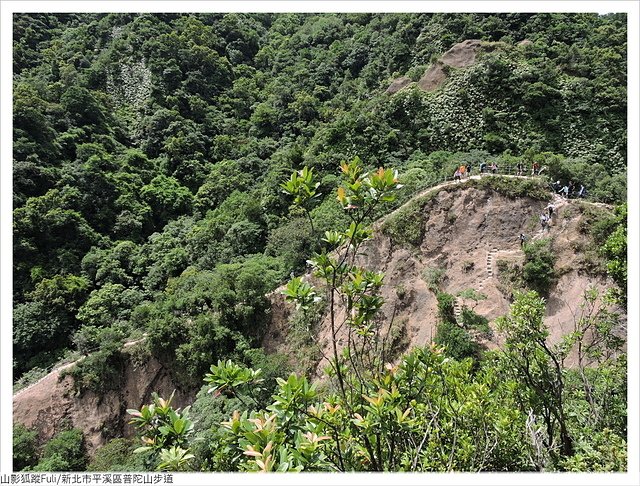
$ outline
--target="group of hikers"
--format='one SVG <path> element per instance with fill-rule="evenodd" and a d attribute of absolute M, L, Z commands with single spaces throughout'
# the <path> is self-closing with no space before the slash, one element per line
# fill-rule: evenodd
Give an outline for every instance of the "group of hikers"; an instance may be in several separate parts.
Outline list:
<path fill-rule="evenodd" d="M 471 175 L 472 169 L 472 167 L 470 163 L 466 163 L 459 166 L 454 173 L 454 180 L 459 181 L 463 178 L 472 176 Z"/>
<path fill-rule="evenodd" d="M 470 177 L 473 169 L 471 163 L 467 162 L 466 164 L 462 164 L 455 170 L 454 175 L 454 180 L 459 181 L 465 178 Z M 481 162 L 479 167 L 481 174 L 487 172 L 487 162 Z M 498 167 L 494 160 L 489 168 L 490 171 L 495 174 L 498 170 Z"/>
<path fill-rule="evenodd" d="M 453 176 L 455 181 L 460 181 L 466 177 L 470 177 L 472 170 L 472 164 L 467 162 L 468 163 L 462 164 L 456 169 Z M 495 160 L 489 165 L 483 161 L 479 165 L 480 174 L 489 173 L 496 174 L 498 171 L 498 166 Z M 531 166 L 531 175 L 534 176 L 541 174 L 545 171 L 546 167 L 541 167 L 538 162 L 533 162 Z M 524 164 L 521 160 L 516 166 L 516 175 L 523 176 L 525 172 Z"/>
<path fill-rule="evenodd" d="M 559 179 L 558 181 L 551 183 L 551 187 L 554 192 L 561 195 L 566 199 L 571 198 L 579 198 L 586 197 L 587 193 L 585 186 L 581 184 L 579 186 L 570 180 L 567 184 L 562 184 Z M 471 176 L 472 170 L 472 164 L 469 162 L 462 164 L 456 168 L 453 177 L 454 181 L 460 181 Z M 495 160 L 489 165 L 484 161 L 479 164 L 480 174 L 491 172 L 493 174 L 498 173 L 498 166 Z M 546 169 L 546 167 L 541 167 L 539 163 L 535 161 L 531 163 L 531 176 L 536 176 L 542 174 Z M 516 171 L 515 175 L 520 176 L 525 175 L 525 165 L 523 161 L 519 161 L 516 166 Z"/>
<path fill-rule="evenodd" d="M 496 162 L 494 160 L 489 167 L 489 169 L 491 173 L 496 174 L 498 170 L 498 166 Z M 487 166 L 486 162 L 482 162 L 480 165 L 480 172 L 482 173 L 486 173 L 487 171 Z"/>
<path fill-rule="evenodd" d="M 578 189 L 577 185 L 572 181 L 567 182 L 569 183 L 563 185 L 560 180 L 557 181 L 550 184 L 554 192 L 561 195 L 566 199 L 571 198 L 581 198 L 586 197 L 587 193 L 585 186 L 581 183 Z"/>
<path fill-rule="evenodd" d="M 544 212 L 540 214 L 539 219 L 543 230 L 547 230 L 555 216 L 555 207 L 551 202 L 546 207 Z"/>
<path fill-rule="evenodd" d="M 555 206 L 550 202 L 546 207 L 544 211 L 539 215 L 539 219 L 543 232 L 548 230 L 551 225 L 555 220 L 556 215 L 557 215 Z M 523 247 L 525 243 L 527 238 L 524 233 L 520 233 L 519 239 L 520 243 L 520 247 Z"/>
<path fill-rule="evenodd" d="M 559 194 L 565 198 L 576 197 L 586 197 L 586 188 L 581 183 L 578 189 L 577 186 L 572 180 L 563 185 L 560 180 L 550 184 L 555 193 Z M 555 219 L 555 206 L 551 202 L 539 216 L 539 220 L 543 231 L 547 231 Z M 472 167 L 471 163 L 467 162 L 456 168 L 454 175 L 454 180 L 457 181 L 470 177 L 472 172 Z M 498 166 L 495 160 L 489 165 L 485 162 L 481 162 L 479 166 L 480 175 L 489 171 L 495 175 L 498 171 Z M 535 161 L 531 163 L 531 176 L 536 176 L 542 174 L 546 169 L 546 167 L 541 167 L 539 163 Z M 516 175 L 521 176 L 525 175 L 525 165 L 523 161 L 519 161 L 516 166 Z M 523 247 L 527 238 L 525 234 L 521 233 L 519 237 L 520 246 Z"/>
<path fill-rule="evenodd" d="M 546 169 L 546 167 L 541 167 L 538 162 L 534 161 L 531 165 L 531 176 L 541 175 Z M 516 167 L 516 175 L 521 176 L 525 175 L 524 163 L 521 161 L 519 161 Z"/>

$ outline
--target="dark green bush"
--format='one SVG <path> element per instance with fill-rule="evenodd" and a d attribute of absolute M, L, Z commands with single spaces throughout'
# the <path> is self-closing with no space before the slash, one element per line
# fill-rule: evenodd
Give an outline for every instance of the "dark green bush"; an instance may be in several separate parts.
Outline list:
<path fill-rule="evenodd" d="M 573 472 L 602 472 L 623 471 L 627 470 L 627 443 L 624 438 L 617 435 L 609 429 L 605 429 L 592 435 L 586 440 L 579 440 L 576 445 L 576 454 L 567 458 L 562 461 L 560 466 L 563 470 Z"/>
<path fill-rule="evenodd" d="M 523 278 L 525 283 L 529 288 L 537 291 L 538 293 L 546 295 L 551 285 L 557 276 L 554 267 L 556 257 L 551 248 L 551 241 L 548 239 L 541 239 L 532 241 L 524 245 L 525 261 L 523 268 Z"/>
<path fill-rule="evenodd" d="M 463 307 L 461 315 L 461 320 L 464 327 L 478 330 L 487 336 L 491 336 L 492 331 L 488 323 L 489 322 L 487 318 L 466 307 Z"/>
<path fill-rule="evenodd" d="M 29 429 L 22 424 L 17 423 L 13 429 L 13 467 L 15 471 L 20 471 L 25 468 L 33 466 L 38 462 L 37 453 L 37 431 Z"/>
<path fill-rule="evenodd" d="M 381 227 L 382 232 L 391 238 L 394 244 L 410 248 L 416 248 L 421 244 L 424 234 L 424 213 L 426 205 L 434 198 L 438 191 L 435 190 L 411 201 L 399 209 L 392 215 L 384 220 Z"/>
<path fill-rule="evenodd" d="M 307 259 L 311 254 L 310 250 L 315 240 L 312 236 L 309 222 L 303 218 L 295 218 L 273 229 L 269 234 L 265 251 L 265 254 L 269 256 L 280 257 L 288 266 L 293 271 L 297 273 L 303 270 Z"/>
<path fill-rule="evenodd" d="M 445 277 L 445 271 L 443 268 L 431 267 L 426 267 L 422 273 L 422 279 L 426 282 L 428 289 L 437 294 L 439 291 L 440 285 Z"/>
<path fill-rule="evenodd" d="M 581 233 L 592 236 L 594 242 L 598 245 L 602 245 L 615 227 L 616 223 L 616 219 L 612 212 L 604 208 L 581 202 L 577 204 L 581 213 L 581 217 L 579 223 L 579 229 Z"/>
<path fill-rule="evenodd" d="M 454 309 L 455 298 L 453 295 L 443 292 L 439 292 L 436 297 L 437 297 L 438 314 L 441 320 L 445 322 L 454 323 L 456 322 L 455 318 Z"/>
<path fill-rule="evenodd" d="M 119 438 L 111 440 L 97 450 L 87 467 L 87 471 L 144 471 L 144 464 L 141 463 L 142 455 L 132 453 L 139 445 L 131 439 Z"/>
<path fill-rule="evenodd" d="M 208 392 L 209 386 L 203 386 L 198 393 L 189 414 L 195 423 L 194 432 L 196 438 L 191 449 L 195 456 L 196 467 L 208 470 L 226 470 L 224 469 L 216 468 L 215 459 L 213 452 L 216 448 L 218 442 L 224 434 L 220 427 L 221 422 L 227 420 L 234 410 L 242 410 L 246 408 L 239 399 L 221 394 L 214 396 Z"/>
<path fill-rule="evenodd" d="M 53 454 L 40 460 L 31 470 L 41 472 L 54 472 L 71 471 L 72 469 L 69 464 L 69 462 L 58 453 Z"/>
<path fill-rule="evenodd" d="M 316 231 L 320 234 L 324 234 L 325 231 L 348 226 L 349 222 L 348 217 L 335 197 L 334 197 L 337 185 L 337 184 L 331 188 L 331 195 L 310 212 L 312 217 Z"/>
<path fill-rule="evenodd" d="M 547 201 L 552 197 L 544 179 L 528 179 L 494 176 L 492 177 L 484 177 L 480 179 L 474 179 L 469 182 L 472 186 L 480 188 L 492 190 L 506 197 L 511 198 L 526 197 L 542 201 Z M 458 189 L 465 186 L 459 185 Z"/>
<path fill-rule="evenodd" d="M 443 321 L 438 324 L 436 335 L 433 341 L 438 345 L 444 347 L 446 355 L 458 360 L 462 360 L 466 358 L 476 358 L 478 355 L 478 345 L 472 340 L 470 335 L 466 330 L 461 328 L 455 323 L 447 321 Z"/>
<path fill-rule="evenodd" d="M 580 158 L 567 158 L 556 155 L 548 157 L 549 178 L 554 181 L 560 180 L 563 184 L 573 181 L 579 188 L 582 183 L 587 190 L 588 198 L 594 200 L 609 203 L 621 203 L 625 201 L 627 192 L 626 183 L 626 174 L 622 172 L 614 173 L 618 170 L 601 163 L 588 161 Z"/>
<path fill-rule="evenodd" d="M 121 350 L 121 342 L 104 342 L 100 344 L 100 349 L 90 354 L 80 361 L 74 366 L 61 372 L 63 376 L 67 374 L 73 377 L 75 392 L 79 394 L 87 390 L 102 392 L 119 388 L 121 384 L 123 375 L 124 360 Z"/>
<path fill-rule="evenodd" d="M 78 429 L 71 429 L 59 433 L 46 443 L 43 449 L 42 457 L 38 463 L 33 469 L 35 471 L 84 471 L 87 463 L 87 459 L 83 433 Z"/>

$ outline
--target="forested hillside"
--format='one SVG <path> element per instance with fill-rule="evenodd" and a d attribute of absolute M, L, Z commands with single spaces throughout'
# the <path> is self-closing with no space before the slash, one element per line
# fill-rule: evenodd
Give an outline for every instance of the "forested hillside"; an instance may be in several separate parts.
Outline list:
<path fill-rule="evenodd" d="M 260 346 L 271 318 L 269 293 L 303 271 L 316 251 L 367 236 L 349 209 L 371 203 L 368 220 L 382 216 L 443 176 L 450 177 L 460 164 L 509 166 L 538 164 L 545 168 L 544 180 L 585 186 L 587 201 L 619 205 L 626 201 L 626 16 L 620 14 L 155 14 L 21 14 L 14 16 L 14 222 L 14 374 L 17 388 L 36 380 L 58 361 L 88 355 L 70 370 L 78 394 L 118 389 L 123 380 L 123 343 L 143 339 L 140 360 L 156 357 L 186 390 L 198 391 L 212 364 L 223 362 L 209 377 L 210 385 L 218 388 L 216 401 L 202 391 L 194 409 L 201 419 L 197 429 L 217 445 L 187 442 L 188 419 L 172 440 L 159 439 L 145 458 L 125 464 L 129 443 L 113 441 L 101 467 L 230 470 L 276 469 L 327 470 L 501 470 L 626 468 L 626 402 L 601 404 L 602 394 L 625 395 L 626 365 L 611 358 L 603 385 L 588 370 L 570 379 L 589 384 L 579 412 L 599 417 L 595 446 L 579 442 L 592 433 L 581 416 L 568 426 L 562 403 L 562 387 L 537 348 L 531 352 L 544 363 L 538 371 L 551 387 L 544 442 L 551 452 L 531 458 L 524 439 L 533 429 L 519 404 L 546 400 L 514 392 L 503 368 L 483 368 L 474 359 L 449 361 L 440 352 L 416 351 L 400 369 L 379 374 L 375 386 L 360 377 L 350 385 L 367 393 L 392 387 L 419 398 L 409 374 L 432 380 L 418 369 L 431 367 L 460 380 L 437 389 L 438 399 L 475 392 L 497 406 L 494 418 L 481 417 L 482 405 L 474 404 L 465 432 L 495 420 L 497 449 L 474 450 L 476 436 L 461 436 L 466 452 L 455 458 L 444 453 L 459 426 L 447 421 L 438 432 L 448 440 L 422 441 L 425 423 L 409 423 L 404 444 L 385 444 L 392 452 L 376 451 L 370 437 L 389 432 L 375 429 L 396 412 L 399 430 L 412 418 L 401 400 L 385 411 L 380 397 L 366 396 L 382 422 L 368 423 L 360 406 L 348 401 L 338 372 L 343 401 L 328 399 L 323 404 L 331 417 L 310 427 L 298 416 L 317 396 L 300 377 L 275 384 L 291 370 L 286 357 L 266 353 Z M 626 205 L 613 212 L 593 213 L 583 229 L 595 242 L 587 249 L 617 286 L 616 305 L 623 305 L 626 281 Z M 218 437 L 217 425 L 236 409 L 246 412 L 270 405 L 275 386 L 288 387 L 269 410 L 292 426 L 260 445 L 237 415 L 228 423 L 236 437 Z M 446 81 L 430 92 L 411 82 L 395 93 L 387 90 L 398 77 L 417 82 L 453 45 L 469 39 L 482 40 L 473 64 L 462 68 L 445 66 Z M 27 450 L 22 467 L 66 468 L 35 449 L 32 437 L 20 430 L 19 442 Z M 356 413 L 355 428 L 366 431 L 355 449 L 340 453 L 346 439 L 337 437 L 342 413 Z M 514 303 L 514 317 L 545 311 L 536 294 L 524 293 Z M 265 386 L 248 400 L 242 387 L 256 378 L 251 369 L 261 368 Z M 355 184 L 370 184 L 376 194 L 395 193 L 386 199 L 366 200 Z M 281 445 L 279 460 L 269 463 L 268 443 Z M 304 281 L 288 288 L 293 300 L 302 298 Z M 330 438 L 338 444 L 338 457 L 321 449 Z M 281 184 L 306 166 L 305 181 Z M 375 277 L 363 274 L 353 281 L 375 287 Z M 341 165 L 347 185 L 336 197 Z M 353 224 L 346 240 L 325 231 L 341 231 Z M 195 462 L 186 456 L 197 447 Z"/>

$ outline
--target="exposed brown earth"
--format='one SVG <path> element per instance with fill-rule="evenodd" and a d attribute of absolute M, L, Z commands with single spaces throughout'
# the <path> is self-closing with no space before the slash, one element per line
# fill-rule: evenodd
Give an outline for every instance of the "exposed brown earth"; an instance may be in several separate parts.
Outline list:
<path fill-rule="evenodd" d="M 433 91 L 440 87 L 446 80 L 447 75 L 445 66 L 456 68 L 464 68 L 473 65 L 476 61 L 476 54 L 482 43 L 480 40 L 467 40 L 460 43 L 456 44 L 450 49 L 437 61 L 429 68 L 418 82 L 418 86 L 425 91 Z"/>
<path fill-rule="evenodd" d="M 386 302 L 382 309 L 382 321 L 387 329 L 392 316 L 394 325 L 403 335 L 399 351 L 429 344 L 437 332 L 437 300 L 424 278 L 426 268 L 440 268 L 446 272 L 440 290 L 454 295 L 471 287 L 488 297 L 477 303 L 459 298 L 456 304 L 458 309 L 466 305 L 487 318 L 493 327 L 496 318 L 509 312 L 510 290 L 505 284 L 498 268 L 500 262 L 521 263 L 524 258 L 517 239 L 521 232 L 532 238 L 551 237 L 557 258 L 557 269 L 561 275 L 549 292 L 545 321 L 550 330 L 550 342 L 558 342 L 562 336 L 571 331 L 582 295 L 591 285 L 603 290 L 610 284 L 602 274 L 588 274 L 582 267 L 583 254 L 578 250 L 587 243 L 585 234 L 580 231 L 583 218 L 581 203 L 556 198 L 557 216 L 548 232 L 541 232 L 537 218 L 548 203 L 527 198 L 509 198 L 492 191 L 449 182 L 425 191 L 416 197 L 436 194 L 424 207 L 421 214 L 423 235 L 416 246 L 402 246 L 383 233 L 384 221 L 374 224 L 374 237 L 364 245 L 359 264 L 368 268 L 384 271 L 386 275 L 382 293 Z M 35 385 L 16 394 L 13 401 L 14 421 L 38 430 L 40 442 L 48 440 L 57 432 L 69 426 L 83 430 L 90 454 L 112 437 L 131 436 L 135 432 L 127 422 L 126 408 L 139 408 L 150 401 L 154 391 L 167 398 L 176 387 L 169 371 L 153 358 L 139 365 L 131 355 L 126 365 L 121 388 L 101 394 L 90 392 L 75 397 L 71 376 L 60 379 L 61 367 L 52 372 Z M 283 353 L 297 359 L 290 339 L 289 322 L 293 310 L 277 289 L 269 295 L 272 302 L 271 320 L 262 344 L 266 351 Z M 330 331 L 326 316 L 315 331 L 316 340 L 328 355 Z M 177 389 L 173 405 L 180 407 L 192 402 L 196 393 Z M 489 340 L 476 335 L 477 340 L 488 349 L 500 347 L 500 337 L 496 334 Z M 319 379 L 326 362 L 322 358 L 315 368 Z M 135 350 L 136 340 L 123 349 L 126 356 Z M 346 345 L 346 332 L 342 332 L 340 345 Z M 386 218 L 395 217 L 401 214 L 401 207 Z M 575 357 L 569 356 L 567 364 L 572 365 Z M 610 210 L 604 205 L 594 205 L 605 211 Z M 624 322 L 618 332 L 625 333 Z"/>
<path fill-rule="evenodd" d="M 427 69 L 425 73 L 418 82 L 418 86 L 423 90 L 429 92 L 435 90 L 442 85 L 447 78 L 447 75 L 445 71 L 444 65 L 441 61 L 437 61 Z"/>
<path fill-rule="evenodd" d="M 498 269 L 498 261 L 520 264 L 525 260 L 517 237 L 523 232 L 530 238 L 551 237 L 553 250 L 557 257 L 556 268 L 561 275 L 548 294 L 545 322 L 549 329 L 549 342 L 555 343 L 572 330 L 584 292 L 591 287 L 602 290 L 611 285 L 603 274 L 588 274 L 581 264 L 584 255 L 575 250 L 586 243 L 587 236 L 580 231 L 583 216 L 580 203 L 555 198 L 557 214 L 550 229 L 542 232 L 537 219 L 548 203 L 527 198 L 509 198 L 487 189 L 470 188 L 450 190 L 451 182 L 434 189 L 438 193 L 424 208 L 423 238 L 417 247 L 404 247 L 397 244 L 376 225 L 373 239 L 365 244 L 359 264 L 366 268 L 385 272 L 385 284 L 382 290 L 385 303 L 382 309 L 384 328 L 393 319 L 396 326 L 404 327 L 406 349 L 431 343 L 438 323 L 436 297 L 425 282 L 424 273 L 429 268 L 444 269 L 445 277 L 440 286 L 442 291 L 455 295 L 466 289 L 474 289 L 488 297 L 478 302 L 458 298 L 457 306 L 467 306 L 488 319 L 493 328 L 497 317 L 508 314 L 511 302 L 511 290 Z M 273 320 L 264 342 L 268 350 L 289 354 L 286 317 L 294 310 L 274 293 L 273 306 Z M 316 331 L 316 339 L 329 354 L 330 322 L 326 317 Z M 495 333 L 489 340 L 476 335 L 477 340 L 488 349 L 500 347 L 501 337 Z M 570 355 L 564 364 L 571 366 L 575 364 L 575 356 Z M 322 359 L 317 368 L 319 378 L 326 363 Z M 345 332 L 338 336 L 344 345 L 347 336 Z"/>
<path fill-rule="evenodd" d="M 129 357 L 124 367 L 124 374 L 120 388 L 102 393 L 88 391 L 76 397 L 73 387 L 73 379 L 69 376 L 60 379 L 60 371 L 74 364 L 66 365 L 54 370 L 35 385 L 19 392 L 13 397 L 13 423 L 21 423 L 38 431 L 38 441 L 44 442 L 50 439 L 58 432 L 73 426 L 83 431 L 89 455 L 111 438 L 132 436 L 136 432 L 128 423 L 127 409 L 132 408 L 138 409 L 143 405 L 151 402 L 151 395 L 154 391 L 166 398 L 176 389 L 173 404 L 180 407 L 191 403 L 195 394 L 180 390 L 173 381 L 170 372 L 156 359 L 150 359 L 143 364 L 137 364 L 125 350 L 124 355 Z M 135 346 L 126 346 L 127 351 Z"/>
<path fill-rule="evenodd" d="M 404 76 L 397 79 L 393 81 L 386 91 L 387 94 L 393 94 L 397 92 L 411 83 L 411 79 L 408 77 Z"/>
<path fill-rule="evenodd" d="M 477 51 L 483 44 L 481 40 L 469 39 L 454 45 L 447 51 L 433 64 L 429 67 L 417 83 L 418 87 L 427 92 L 434 91 L 438 88 L 443 85 L 447 78 L 447 66 L 453 68 L 464 68 L 475 64 L 476 60 Z M 386 92 L 391 95 L 411 84 L 410 78 L 402 77 L 393 81 Z"/>
<path fill-rule="evenodd" d="M 443 55 L 440 59 L 442 63 L 452 67 L 461 68 L 470 66 L 474 64 L 476 59 L 476 51 L 481 46 L 482 42 L 479 40 L 470 39 L 472 40 L 466 40 L 453 46 L 446 52 Z"/>

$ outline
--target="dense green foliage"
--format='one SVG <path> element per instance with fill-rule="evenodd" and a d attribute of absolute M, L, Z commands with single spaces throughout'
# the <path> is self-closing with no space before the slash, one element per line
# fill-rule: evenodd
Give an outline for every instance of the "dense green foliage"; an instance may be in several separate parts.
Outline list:
<path fill-rule="evenodd" d="M 336 265 L 326 252 L 347 243 L 357 245 L 369 237 L 367 222 L 406 202 L 414 193 L 452 175 L 459 163 L 495 162 L 501 167 L 536 161 L 546 166 L 549 179 L 586 185 L 590 199 L 619 204 L 626 198 L 626 17 L 622 14 L 277 14 L 210 13 L 202 14 L 15 14 L 14 21 L 13 93 L 14 369 L 15 379 L 35 368 L 47 368 L 72 347 L 89 356 L 71 370 L 78 392 L 119 387 L 122 371 L 122 343 L 143 337 L 146 350 L 161 360 L 188 389 L 198 387 L 213 363 L 221 363 L 214 376 L 232 369 L 261 368 L 266 382 L 247 406 L 244 385 L 254 379 L 239 372 L 236 389 L 222 391 L 210 407 L 201 395 L 193 411 L 214 417 L 241 409 L 223 431 L 210 421 L 176 432 L 176 420 L 188 420 L 162 401 L 142 428 L 157 441 L 140 461 L 125 461 L 126 443 L 113 443 L 96 463 L 129 470 L 142 462 L 148 469 L 289 470 L 467 470 L 624 468 L 623 454 L 611 453 L 607 443 L 622 447 L 625 435 L 618 423 L 606 424 L 590 448 L 584 424 L 565 424 L 574 438 L 574 457 L 553 449 L 564 433 L 548 426 L 548 456 L 531 461 L 524 402 L 516 387 L 523 377 L 461 357 L 474 355 L 467 331 L 454 323 L 452 303 L 443 302 L 443 322 L 439 334 L 449 358 L 438 349 L 417 350 L 390 371 L 379 354 L 367 377 L 359 374 L 356 354 L 340 356 L 333 336 L 333 382 L 328 391 L 316 390 L 301 376 L 275 382 L 289 371 L 280 357 L 266 357 L 259 349 L 269 315 L 268 293 L 310 262 L 331 289 L 348 297 L 354 332 L 367 344 L 380 302 L 381 275 Z M 483 40 L 476 63 L 464 69 L 447 68 L 447 83 L 431 93 L 412 85 L 394 94 L 384 92 L 393 80 L 405 75 L 415 81 L 451 46 L 471 37 Z M 626 210 L 622 208 L 599 244 L 610 274 L 624 292 L 626 280 Z M 399 244 L 416 248 L 421 240 L 423 210 L 434 193 L 414 201 L 384 223 L 383 230 Z M 81 440 L 70 432 L 44 452 L 36 470 L 83 469 Z M 544 291 L 553 280 L 553 262 L 548 249 L 530 247 L 522 277 L 530 287 Z M 512 197 L 549 198 L 543 181 L 490 178 L 471 184 Z M 298 320 L 309 324 L 323 292 L 295 278 L 286 289 L 299 306 Z M 526 396 L 538 414 L 560 409 L 557 395 L 541 406 L 529 390 Z M 336 168 L 342 160 L 346 181 L 335 199 Z M 28 436 L 19 432 L 23 464 L 30 465 Z M 604 395 L 620 375 L 603 384 L 594 378 L 594 389 Z M 620 416 L 621 399 L 597 412 Z M 483 326 L 467 311 L 465 327 Z M 416 380 L 432 383 L 431 391 L 416 386 Z M 300 411 L 317 406 L 311 419 Z M 160 408 L 164 429 L 155 428 Z M 398 169 L 374 171 L 381 165 Z"/>
<path fill-rule="evenodd" d="M 144 465 L 140 455 L 132 454 L 136 447 L 132 439 L 117 438 L 111 440 L 103 446 L 99 448 L 87 466 L 87 471 L 140 471 L 144 470 Z"/>
<path fill-rule="evenodd" d="M 610 227 L 611 231 L 603 245 L 601 250 L 607 261 L 607 271 L 619 288 L 619 297 L 622 302 L 626 302 L 627 298 L 627 217 L 627 205 L 625 204 L 617 207 Z"/>
<path fill-rule="evenodd" d="M 181 468 L 220 471 L 496 471 L 517 470 L 620 471 L 626 469 L 626 427 L 625 356 L 599 358 L 599 369 L 568 370 L 559 365 L 572 346 L 566 342 L 550 348 L 546 343 L 547 330 L 542 324 L 545 302 L 533 292 L 517 295 L 510 314 L 500 322 L 507 341 L 505 350 L 488 353 L 476 368 L 471 359 L 453 359 L 437 346 L 410 351 L 396 366 L 389 365 L 378 371 L 363 368 L 352 361 L 342 369 L 343 379 L 358 391 L 344 394 L 338 385 L 328 388 L 310 384 L 305 378 L 294 375 L 279 380 L 268 407 L 261 406 L 252 398 L 253 390 L 262 383 L 260 371 L 245 368 L 229 362 L 217 364 L 205 378 L 217 398 L 211 399 L 202 392 L 197 401 L 213 413 L 214 420 L 207 420 L 208 433 L 184 444 L 205 455 L 199 461 L 185 461 Z M 219 425 L 214 422 L 226 410 L 234 412 Z M 357 362 L 363 351 L 351 350 Z M 581 338 L 575 334 L 573 344 L 582 345 Z M 587 321 L 598 315 L 582 314 Z M 606 344 L 600 351 L 613 350 Z M 189 455 L 190 449 L 182 449 L 183 455 Z M 225 389 L 230 396 L 221 398 Z"/>
<path fill-rule="evenodd" d="M 87 461 L 84 439 L 81 429 L 71 429 L 57 434 L 49 441 L 44 446 L 41 460 L 34 468 L 34 470 L 47 471 L 57 470 L 60 471 L 81 471 L 85 469 Z M 53 463 L 57 464 L 61 467 L 55 470 L 49 466 Z"/>
<path fill-rule="evenodd" d="M 13 467 L 15 471 L 20 471 L 28 467 L 34 466 L 37 462 L 37 432 L 29 429 L 21 424 L 16 424 L 13 429 Z"/>
<path fill-rule="evenodd" d="M 434 343 L 444 348 L 444 353 L 448 356 L 460 360 L 477 356 L 478 350 L 478 345 L 471 338 L 468 332 L 463 328 L 459 326 L 454 322 L 448 321 L 443 321 L 438 324 L 436 334 L 433 340 Z"/>
<path fill-rule="evenodd" d="M 164 292 L 153 301 L 137 307 L 131 320 L 140 326 L 149 330 L 148 344 L 152 352 L 176 371 L 187 384 L 197 385 L 211 363 L 223 357 L 233 356 L 249 363 L 245 357 L 251 343 L 262 338 L 269 302 L 265 295 L 284 278 L 284 263 L 272 257 L 254 256 L 241 263 L 223 264 L 212 270 L 198 270 L 191 268 L 184 271 L 181 276 L 171 279 Z"/>
<path fill-rule="evenodd" d="M 523 248 L 525 255 L 525 259 L 522 276 L 526 286 L 537 291 L 541 294 L 546 294 L 550 286 L 556 277 L 554 266 L 556 257 L 552 249 L 552 242 L 548 239 L 539 239 L 525 244 Z"/>
<path fill-rule="evenodd" d="M 42 472 L 63 471 L 85 471 L 87 464 L 87 455 L 82 431 L 78 429 L 63 430 L 55 435 L 48 441 L 40 446 L 37 442 L 37 432 L 18 424 L 13 428 L 13 466 L 15 471 L 38 471 Z"/>
<path fill-rule="evenodd" d="M 539 158 L 555 177 L 586 184 L 592 196 L 611 202 L 625 198 L 626 49 L 625 16 L 580 14 L 147 14 L 19 14 L 14 19 L 14 262 L 16 375 L 56 360 L 80 327 L 120 324 L 126 334 L 145 322 L 131 320 L 131 313 L 140 303 L 161 301 L 168 280 L 192 266 L 192 272 L 212 271 L 220 263 L 237 263 L 258 252 L 280 259 L 284 275 L 301 267 L 316 244 L 302 218 L 322 232 L 342 222 L 339 209 L 329 196 L 335 164 L 359 153 L 372 167 L 382 162 L 398 167 L 405 187 L 397 202 L 443 175 L 450 175 L 458 162 L 496 159 L 502 165 Z M 391 80 L 407 73 L 415 81 L 435 59 L 456 43 L 473 37 L 487 42 L 473 67 L 448 70 L 448 82 L 431 94 L 411 87 L 390 96 L 384 92 Z M 315 198 L 290 208 L 277 184 L 303 163 L 313 166 L 318 174 Z M 415 230 L 405 228 L 407 244 L 416 240 Z"/>

